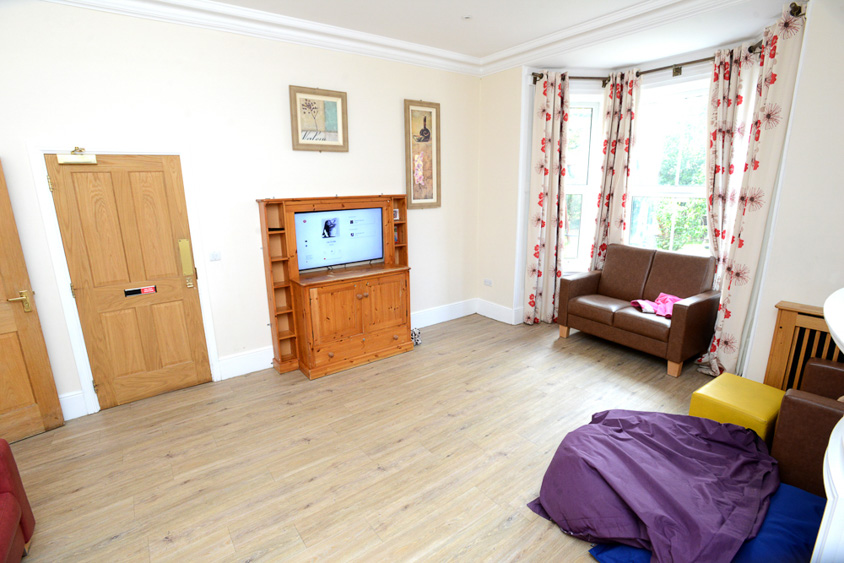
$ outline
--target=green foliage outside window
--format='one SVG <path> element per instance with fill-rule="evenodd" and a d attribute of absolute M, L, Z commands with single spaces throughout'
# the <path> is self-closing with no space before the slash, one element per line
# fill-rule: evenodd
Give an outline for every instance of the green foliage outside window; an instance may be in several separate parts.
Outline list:
<path fill-rule="evenodd" d="M 676 198 L 664 198 L 659 201 L 656 214 L 659 232 L 656 236 L 657 248 L 664 250 L 680 250 L 686 247 L 698 247 L 701 251 L 706 247 L 708 240 L 707 229 L 705 221 L 706 213 L 706 204 L 703 198 L 680 199 Z"/>
<path fill-rule="evenodd" d="M 702 136 L 706 131 L 702 130 L 698 118 L 692 118 L 683 123 L 678 124 L 678 130 L 669 134 L 665 139 L 664 151 L 659 173 L 659 185 L 682 186 L 702 186 L 705 182 L 705 152 L 707 145 Z"/>

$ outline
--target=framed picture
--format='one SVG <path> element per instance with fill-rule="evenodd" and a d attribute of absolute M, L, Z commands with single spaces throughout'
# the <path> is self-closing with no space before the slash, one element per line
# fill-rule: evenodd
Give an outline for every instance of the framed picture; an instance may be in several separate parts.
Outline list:
<path fill-rule="evenodd" d="M 408 208 L 420 208 L 439 207 L 441 203 L 440 162 L 440 104 L 420 101 L 404 100 L 406 166 Z"/>
<path fill-rule="evenodd" d="M 290 100 L 292 139 L 293 150 L 348 152 L 348 130 L 346 93 L 342 92 L 301 87 L 290 85 Z"/>
<path fill-rule="evenodd" d="M 396 221 L 400 220 L 400 210 L 396 208 L 394 208 L 393 211 L 393 220 Z"/>

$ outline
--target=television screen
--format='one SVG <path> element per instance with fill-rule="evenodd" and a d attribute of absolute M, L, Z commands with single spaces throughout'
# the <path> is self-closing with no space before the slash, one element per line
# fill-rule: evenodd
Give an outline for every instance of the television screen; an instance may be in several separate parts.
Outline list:
<path fill-rule="evenodd" d="M 324 267 L 381 259 L 383 258 L 382 208 L 348 209 L 328 211 L 303 212 L 295 213 L 294 217 L 299 269 L 300 271 Z"/>

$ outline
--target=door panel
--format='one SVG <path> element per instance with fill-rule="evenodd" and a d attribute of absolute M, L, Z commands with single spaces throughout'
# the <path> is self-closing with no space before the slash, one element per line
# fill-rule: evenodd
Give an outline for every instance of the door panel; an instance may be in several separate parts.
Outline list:
<path fill-rule="evenodd" d="M 367 282 L 367 290 L 368 296 L 364 301 L 365 310 L 367 314 L 367 330 L 374 332 L 407 324 L 407 317 L 405 275 L 397 275 L 385 277 L 371 283 Z"/>
<path fill-rule="evenodd" d="M 72 175 L 75 191 L 82 236 L 86 242 L 93 287 L 102 287 L 114 283 L 129 281 L 129 274 L 121 234 L 113 183 L 110 174 L 93 173 Z M 97 256 L 108 257 L 103 260 L 92 260 Z"/>
<path fill-rule="evenodd" d="M 190 239 L 178 156 L 99 156 L 97 165 L 59 165 L 54 155 L 46 155 L 48 169 L 55 188 L 53 194 L 69 268 L 76 291 L 77 303 L 100 405 L 105 408 L 211 380 L 194 272 L 182 273 L 178 239 Z"/>
<path fill-rule="evenodd" d="M 310 296 L 314 343 L 318 345 L 363 333 L 363 322 L 361 312 L 362 284 L 348 283 L 315 288 L 309 290 Z"/>
<path fill-rule="evenodd" d="M 166 194 L 166 187 L 163 173 L 135 172 L 129 174 L 130 185 L 134 200 L 135 216 L 139 232 L 145 234 L 140 239 L 144 267 L 147 278 L 178 277 L 178 262 L 172 242 L 177 239 L 170 229 L 171 222 Z"/>
<path fill-rule="evenodd" d="M 11 442 L 63 425 L 63 419 L 32 290 L 27 273 L 3 174 L 0 165 L 0 436 Z M 31 312 L 25 312 L 22 301 L 8 301 L 20 297 L 19 291 L 26 291 L 30 302 Z"/>

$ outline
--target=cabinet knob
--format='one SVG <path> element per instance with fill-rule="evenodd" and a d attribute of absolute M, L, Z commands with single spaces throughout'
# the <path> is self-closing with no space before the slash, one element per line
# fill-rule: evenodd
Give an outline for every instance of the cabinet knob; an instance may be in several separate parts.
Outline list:
<path fill-rule="evenodd" d="M 399 338 L 399 336 L 398 335 L 394 335 L 393 338 L 394 340 L 398 340 Z"/>
<path fill-rule="evenodd" d="M 362 338 L 362 342 L 365 342 L 366 340 L 366 338 Z"/>
<path fill-rule="evenodd" d="M 368 298 L 369 297 L 369 293 L 367 292 L 366 291 L 363 295 Z"/>
<path fill-rule="evenodd" d="M 363 298 L 363 295 L 361 294 L 356 294 L 356 298 L 360 300 L 361 299 Z"/>
<path fill-rule="evenodd" d="M 328 355 L 329 358 L 333 358 L 335 354 L 333 352 L 329 352 Z"/>

